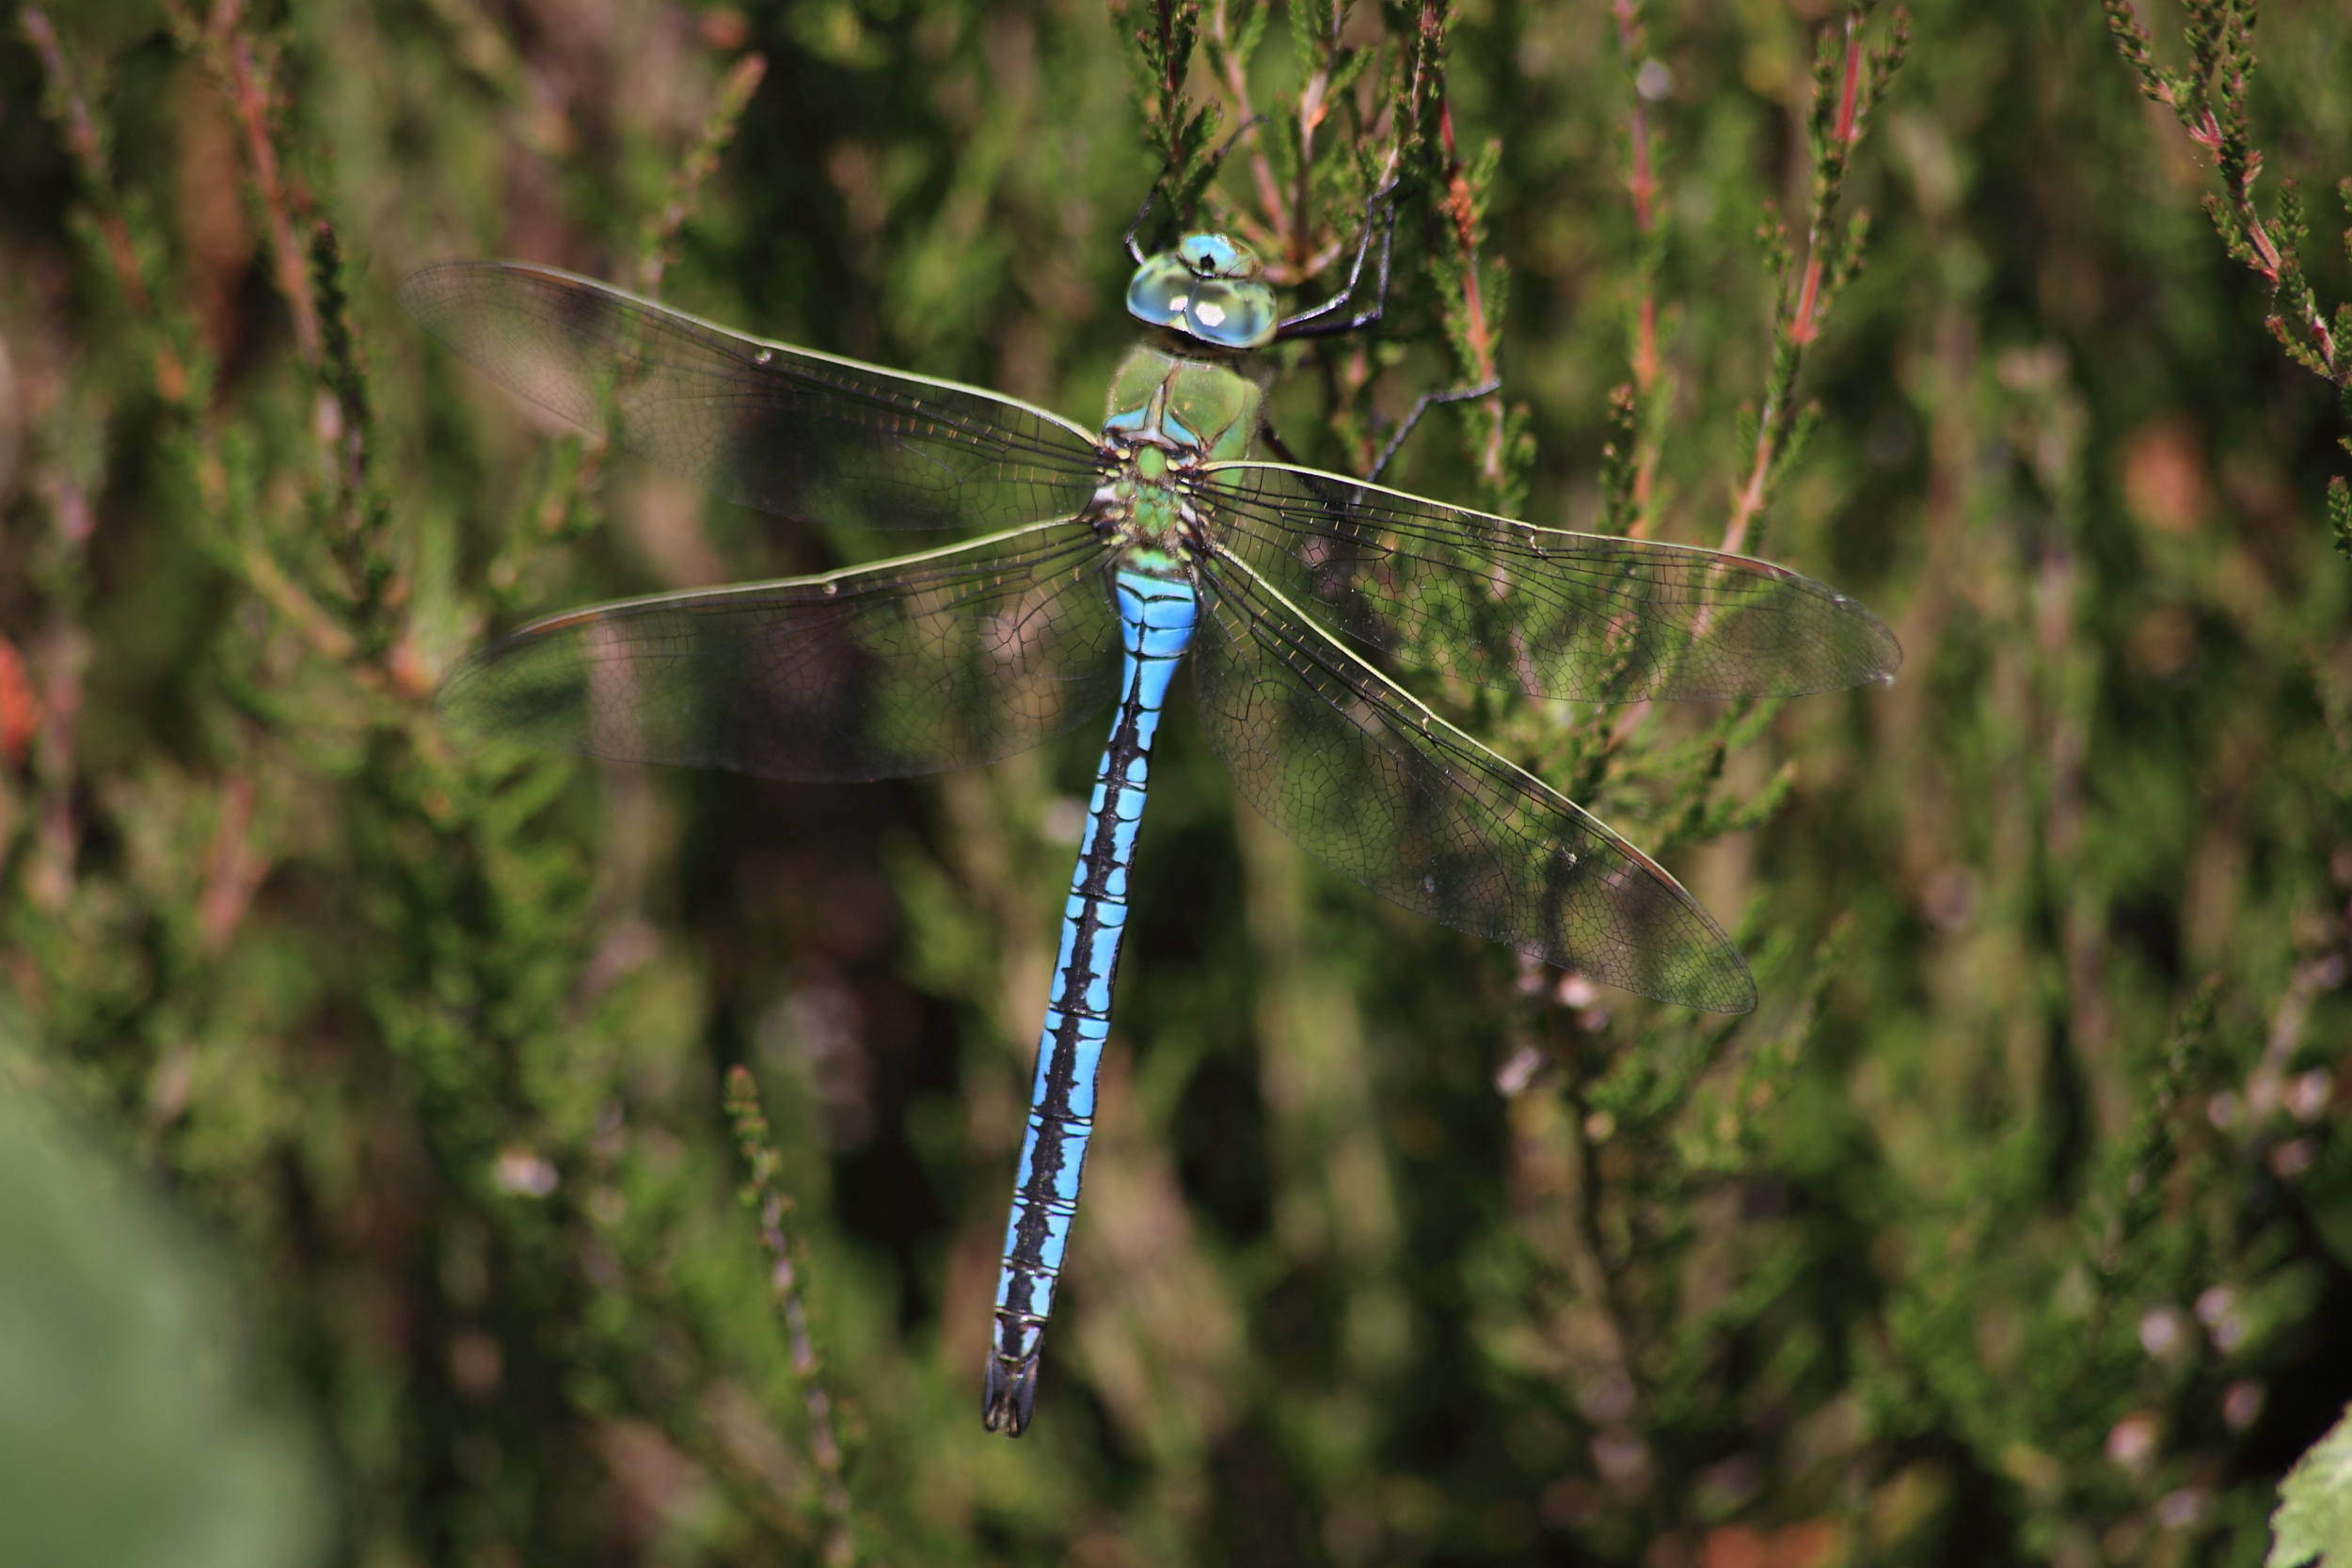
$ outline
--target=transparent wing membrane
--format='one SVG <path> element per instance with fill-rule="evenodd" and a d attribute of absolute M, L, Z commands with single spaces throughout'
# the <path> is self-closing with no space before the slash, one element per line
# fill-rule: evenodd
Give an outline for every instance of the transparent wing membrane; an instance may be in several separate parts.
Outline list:
<path fill-rule="evenodd" d="M 446 262 L 409 278 L 401 299 L 432 334 L 511 389 L 732 500 L 828 525 L 998 530 L 978 542 L 840 573 L 601 606 L 541 622 L 465 662 L 439 698 L 453 723 L 550 749 L 813 781 L 899 777 L 989 761 L 1061 734 L 1107 705 L 1119 685 L 1120 638 L 1107 574 L 1140 535 L 1114 511 L 1082 522 L 1110 469 L 1094 436 L 1053 413 L 988 392 L 747 338 L 586 279 L 514 262 Z M 1575 804 L 1435 716 L 1368 662 L 1373 654 L 1480 685 L 1583 701 L 1800 695 L 1892 676 L 1902 656 L 1888 629 L 1847 596 L 1777 565 L 1701 549 L 1548 530 L 1285 464 L 1211 464 L 1201 535 L 1187 540 L 1203 602 L 1192 655 L 1203 726 L 1248 800 L 1315 856 L 1404 907 L 1556 964 L 1670 1002 L 1729 1013 L 1754 1006 L 1753 981 L 1726 935 L 1665 871 Z"/>
<path fill-rule="evenodd" d="M 1099 473 L 1095 446 L 1087 431 L 1044 410 L 976 388 L 903 374 L 786 345 L 758 341 L 567 273 L 510 262 L 450 261 L 416 273 L 399 291 L 404 305 L 437 340 L 518 394 L 726 499 L 802 520 L 858 527 L 998 529 L 1074 514 L 1092 492 Z"/>
<path fill-rule="evenodd" d="M 1194 676 L 1202 725 L 1248 801 L 1315 857 L 1387 898 L 1435 920 L 1641 994 L 1716 1012 L 1744 1012 L 1755 1006 L 1755 988 L 1740 956 L 1721 928 L 1666 872 L 1575 804 L 1431 714 L 1338 641 L 1315 628 L 1247 564 L 1228 559 L 1204 562 L 1204 610 L 1193 648 Z"/>
<path fill-rule="evenodd" d="M 1280 591 L 1347 634 L 1422 668 L 1530 695 L 1596 702 L 1801 695 L 1892 676 L 1901 653 L 1891 632 L 1859 603 L 1797 573 L 1759 561 L 1686 546 L 1555 531 L 1456 508 L 1335 475 L 1275 465 L 1241 464 L 1216 468 L 1224 547 Z"/>
<path fill-rule="evenodd" d="M 920 774 L 986 762 L 1030 748 L 1078 724 L 1108 704 L 1118 688 L 1120 638 L 1105 577 L 1109 556 L 1086 524 L 1068 521 L 1036 526 L 942 551 L 840 573 L 624 602 L 551 617 L 467 659 L 442 689 L 438 707 L 453 724 L 526 744 L 606 758 L 717 767 L 769 778 L 859 781 Z"/>
<path fill-rule="evenodd" d="M 1582 701 L 1798 695 L 1892 676 L 1902 656 L 1889 631 L 1853 600 L 1782 567 L 1718 552 L 1547 530 L 1288 465 L 1210 460 L 1250 450 L 1261 390 L 1225 362 L 1138 346 L 1114 375 L 1104 436 L 1011 398 L 744 337 L 581 277 L 514 262 L 445 262 L 408 278 L 401 300 L 433 336 L 514 391 L 729 499 L 822 525 L 986 531 L 986 537 L 840 572 L 605 604 L 540 621 L 462 662 L 437 699 L 451 725 L 550 750 L 797 780 L 867 781 L 984 764 L 1062 735 L 1119 700 L 1068 904 L 1002 1272 L 984 1411 L 988 1426 L 1018 1435 L 1029 1421 L 1042 1333 L 1076 1208 L 1153 736 L 1175 661 L 1190 657 L 1200 725 L 1246 800 L 1310 854 L 1403 908 L 1549 963 L 1672 1004 L 1728 1014 L 1752 1010 L 1756 988 L 1732 941 L 1673 877 L 1582 808 L 1435 714 L 1382 672 L 1405 664 L 1484 686 Z M 1267 291 L 1199 234 L 1200 252 L 1145 264 L 1130 294 L 1149 319 L 1240 340 L 1363 325 L 1327 305 L 1278 324 Z M 1236 315 L 1238 278 L 1266 297 L 1263 319 Z"/>

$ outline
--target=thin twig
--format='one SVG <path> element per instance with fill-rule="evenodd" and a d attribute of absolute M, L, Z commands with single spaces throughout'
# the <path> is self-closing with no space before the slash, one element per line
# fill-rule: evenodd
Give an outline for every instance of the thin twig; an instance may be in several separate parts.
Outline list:
<path fill-rule="evenodd" d="M 697 208 L 703 189 L 736 135 L 741 119 L 768 71 L 766 56 L 755 53 L 739 59 L 721 82 L 711 109 L 693 146 L 673 175 L 669 195 L 657 219 L 647 225 L 640 248 L 640 288 L 647 296 L 657 296 L 665 272 L 677 261 L 677 241 L 683 227 Z"/>
<path fill-rule="evenodd" d="M 1457 339 L 1469 361 L 1464 378 L 1474 385 L 1499 384 L 1496 336 L 1486 317 L 1480 279 L 1480 238 L 1476 198 L 1458 156 L 1449 103 L 1441 102 L 1438 111 L 1439 135 L 1446 166 L 1447 193 L 1440 209 L 1451 221 L 1461 289 Z M 1479 400 L 1487 426 L 1477 451 L 1479 472 L 1491 504 L 1508 488 L 1506 416 L 1500 389 Z"/>
<path fill-rule="evenodd" d="M 206 31 L 228 87 L 230 106 L 245 137 L 256 195 L 265 214 L 277 280 L 291 315 L 297 350 L 305 365 L 315 369 L 321 361 L 321 333 L 304 246 L 298 241 L 268 123 L 274 107 L 272 78 L 243 28 L 243 0 L 217 0 Z"/>
<path fill-rule="evenodd" d="M 1721 544 L 1724 550 L 1735 554 L 1742 548 L 1751 524 L 1763 508 L 1775 455 L 1786 437 L 1789 407 L 1801 352 L 1816 336 L 1815 318 L 1821 265 L 1820 243 L 1827 215 L 1818 202 L 1811 213 L 1804 277 L 1793 315 L 1782 305 L 1783 319 L 1776 323 L 1783 343 L 1776 362 L 1757 421 L 1753 455 L 1746 480 L 1739 491 Z M 1847 40 L 1836 139 L 1839 146 L 1851 146 L 1851 112 L 1862 58 L 1857 19 L 1851 11 L 1846 20 Z"/>
<path fill-rule="evenodd" d="M 1778 472 L 1802 438 L 1794 394 L 1804 351 L 1817 338 L 1832 299 L 1859 265 L 1867 214 L 1858 214 L 1841 236 L 1830 225 L 1854 145 L 1858 144 L 1868 109 L 1899 64 L 1908 38 L 1908 13 L 1897 8 L 1889 45 L 1880 53 L 1867 49 L 1862 32 L 1871 0 L 1850 0 L 1843 24 L 1843 49 L 1833 55 L 1826 33 L 1817 61 L 1810 143 L 1813 171 L 1803 273 L 1792 301 L 1787 281 L 1793 261 L 1777 218 L 1768 216 L 1767 236 L 1776 265 L 1774 351 L 1763 406 L 1756 419 L 1749 473 L 1736 493 L 1721 548 L 1735 554 L 1748 546 L 1750 531 L 1769 502 Z M 1834 73 L 1836 83 L 1834 109 L 1823 99 Z"/>
<path fill-rule="evenodd" d="M 664 276 L 677 261 L 677 239 L 697 210 L 704 192 L 768 71 L 766 56 L 754 53 L 738 61 L 723 78 L 698 135 L 674 173 L 662 210 L 646 223 L 639 241 L 638 280 L 642 293 L 657 297 Z M 505 543 L 485 576 L 500 599 L 509 598 L 524 578 L 523 564 L 548 545 L 560 542 L 583 527 L 583 503 L 599 486 L 611 444 L 602 436 L 570 436 L 556 445 L 556 457 L 543 483 L 525 507 L 530 522 L 509 527 Z M 625 378 L 615 393 L 629 385 Z"/>
<path fill-rule="evenodd" d="M 103 137 L 72 65 L 49 21 L 38 7 L 26 6 L 20 11 L 21 25 L 44 65 L 52 116 L 61 128 L 104 244 L 103 254 L 128 303 L 149 331 L 156 392 L 189 417 L 187 451 L 210 553 L 291 622 L 317 654 L 340 665 L 352 660 L 357 641 L 278 562 L 230 506 L 230 477 L 204 411 L 190 407 L 191 381 L 138 267 L 135 248 L 106 165 Z M 350 673 L 364 686 L 380 686 L 381 673 L 354 665 Z M 310 298 L 307 278 L 298 293 L 305 301 Z"/>
<path fill-rule="evenodd" d="M 47 572 L 50 618 L 41 643 L 40 724 L 34 751 L 34 772 L 40 798 L 33 855 L 25 875 L 26 891 L 38 908 L 60 910 L 71 900 L 76 878 L 79 837 L 73 804 L 76 740 L 83 692 L 82 678 L 93 648 L 80 618 L 88 592 L 84 562 L 96 517 L 87 497 L 74 481 L 56 472 L 46 485 L 54 527 L 54 556 Z"/>
<path fill-rule="evenodd" d="M 1612 9 L 1631 89 L 1629 109 L 1629 168 L 1627 187 L 1633 205 L 1637 234 L 1645 247 L 1655 232 L 1653 150 L 1645 100 L 1639 87 L 1640 54 L 1644 45 L 1636 0 L 1612 0 Z M 1645 268 L 1637 277 L 1637 329 L 1631 362 L 1637 392 L 1646 392 L 1661 374 L 1654 278 Z M 1646 500 L 1646 474 L 1640 483 L 1642 499 Z"/>
<path fill-rule="evenodd" d="M 758 1215 L 759 1238 L 771 1259 L 771 1291 L 785 1318 L 792 1368 L 805 1393 L 812 1455 L 818 1470 L 828 1526 L 824 1560 L 835 1568 L 854 1561 L 854 1546 L 850 1531 L 850 1500 L 842 1478 L 841 1455 L 834 1434 L 830 1402 L 812 1344 L 798 1288 L 793 1244 L 784 1227 L 793 1205 L 774 1180 L 780 1164 L 751 1073 L 739 1064 L 729 1069 L 724 1089 L 724 1105 L 748 1173 L 739 1196 Z"/>
<path fill-rule="evenodd" d="M 2295 363 L 2352 392 L 2352 302 L 2340 303 L 2331 314 L 2322 307 L 2302 265 L 2299 249 L 2307 232 L 2300 194 L 2292 181 L 2282 181 L 2274 216 L 2265 219 L 2253 194 L 2265 159 L 2251 140 L 2246 107 L 2249 79 L 2256 64 L 2250 38 L 2258 10 L 2254 0 L 2185 0 L 2192 70 L 2173 71 L 2155 60 L 2150 32 L 2138 23 L 2128 0 L 2102 0 L 2118 53 L 2138 76 L 2141 94 L 2173 111 L 2191 140 L 2214 158 L 2224 194 L 2205 197 L 2205 206 L 2228 254 L 2265 280 L 2270 297 L 2265 326 Z M 2328 480 L 2326 503 L 2337 552 L 2352 560 L 2352 486 L 2341 474 Z M 2352 214 L 2352 177 L 2336 187 L 2347 214 Z M 2339 440 L 2352 453 L 2352 433 Z M 2352 254 L 2352 230 L 2346 230 L 2346 254 Z"/>
<path fill-rule="evenodd" d="M 2328 953 L 2297 964 L 2276 1010 L 2261 1058 L 2249 1079 L 2246 1097 L 2245 1136 L 2250 1140 L 2263 1134 L 2268 1119 L 2280 1104 L 2287 1069 L 2301 1042 L 2312 1006 L 2321 993 L 2341 985 L 2346 977 L 2347 964 L 2342 953 Z"/>
<path fill-rule="evenodd" d="M 1641 24 L 1639 0 L 1611 0 L 1628 87 L 1629 190 L 1634 213 L 1636 235 L 1634 332 L 1629 359 L 1633 382 L 1621 391 L 1613 413 L 1614 441 L 1604 454 L 1610 529 L 1632 537 L 1645 537 L 1651 527 L 1658 468 L 1662 455 L 1659 415 L 1665 372 L 1659 341 L 1656 285 L 1658 266 L 1657 184 L 1652 135 L 1641 81 L 1646 40 Z"/>
<path fill-rule="evenodd" d="M 1207 33 L 1213 43 L 1212 61 L 1219 69 L 1214 75 L 1250 143 L 1248 166 L 1259 206 L 1265 215 L 1270 242 L 1266 248 L 1286 259 L 1292 258 L 1295 238 L 1288 209 L 1265 152 L 1263 135 L 1254 123 L 1260 119 L 1252 105 L 1247 75 L 1244 42 L 1232 33 L 1228 0 L 1214 0 L 1208 15 Z"/>
<path fill-rule="evenodd" d="M 103 239 L 109 268 L 135 317 L 153 325 L 153 302 L 140 267 L 129 228 L 113 187 L 103 139 L 77 76 L 50 21 L 39 7 L 27 5 L 20 8 L 20 25 L 42 64 L 51 97 L 53 116 L 62 131 Z M 151 334 L 156 388 L 166 401 L 177 404 L 186 400 L 190 385 L 186 371 L 169 343 L 160 332 Z"/>
<path fill-rule="evenodd" d="M 258 791 L 250 771 L 231 770 L 222 782 L 214 835 L 204 856 L 204 884 L 197 907 L 198 942 L 207 955 L 223 953 L 250 907 L 254 895 L 269 868 L 267 858 L 256 852 L 249 837 Z"/>

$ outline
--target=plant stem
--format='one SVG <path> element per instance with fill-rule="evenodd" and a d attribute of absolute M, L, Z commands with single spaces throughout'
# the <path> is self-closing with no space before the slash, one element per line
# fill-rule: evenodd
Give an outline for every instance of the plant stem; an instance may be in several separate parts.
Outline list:
<path fill-rule="evenodd" d="M 759 1238 L 770 1258 L 771 1292 L 785 1320 L 792 1370 L 803 1387 L 809 1424 L 812 1457 L 818 1469 L 828 1528 L 823 1560 L 834 1568 L 854 1562 L 854 1546 L 850 1532 L 850 1501 L 842 1478 L 841 1453 L 833 1430 L 830 1400 L 818 1363 L 797 1284 L 793 1244 L 784 1227 L 792 1202 L 775 1184 L 779 1161 L 751 1073 L 739 1064 L 728 1070 L 723 1101 L 748 1175 L 740 1193 L 745 1205 L 756 1211 Z"/>

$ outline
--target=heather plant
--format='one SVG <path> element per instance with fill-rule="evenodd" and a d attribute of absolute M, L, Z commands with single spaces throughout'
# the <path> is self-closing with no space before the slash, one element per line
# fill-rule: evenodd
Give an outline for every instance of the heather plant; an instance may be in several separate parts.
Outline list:
<path fill-rule="evenodd" d="M 2331 314 L 2322 307 L 2301 261 L 2301 251 L 2309 231 L 2298 183 L 2284 180 L 2270 214 L 2265 214 L 2255 189 L 2265 156 L 2251 141 L 2248 83 L 2258 64 L 2252 38 L 2260 8 L 2251 0 L 2189 0 L 2185 39 L 2191 57 L 2188 70 L 2167 68 L 2154 57 L 2153 38 L 2123 0 L 2106 0 L 2106 14 L 2119 52 L 2138 75 L 2143 95 L 2175 112 L 2191 141 L 2213 159 L 2225 194 L 2205 196 L 2204 206 L 2229 255 L 2268 284 L 2269 308 L 2263 324 L 2294 363 L 2328 380 L 2352 398 L 2352 303 L 2339 305 Z M 2340 473 L 2328 482 L 2328 508 L 2339 552 L 2352 554 L 2352 488 Z M 2352 217 L 2352 176 L 2344 176 L 2335 186 L 2348 217 Z M 2347 254 L 2352 254 L 2352 230 L 2346 230 Z M 2352 421 L 2352 402 L 2345 403 L 2347 421 Z M 2352 435 L 2342 442 L 2352 452 Z"/>
<path fill-rule="evenodd" d="M 0 88 L 0 1085 L 76 1115 L 221 1262 L 275 1394 L 305 1410 L 345 1562 L 1603 1561 L 1660 1565 L 2261 1560 L 2279 1482 L 2352 1398 L 2352 1140 L 2345 1136 L 2352 689 L 2339 504 L 2346 269 L 2284 187 L 2352 169 L 2352 24 L 2333 5 L 2006 0 L 1301 4 L 798 0 L 781 8 L 356 0 L 294 7 L 104 3 L 9 9 Z M 1741 939 L 1763 1002 L 1736 1020 L 1646 1004 L 1403 914 L 1316 866 L 1239 803 L 1179 704 L 1162 741 L 1088 1185 L 1035 1427 L 1016 1444 L 979 1430 L 977 1370 L 1068 859 L 1099 736 L 933 781 L 822 787 L 576 762 L 447 734 L 430 694 L 467 649 L 530 616 L 620 594 L 825 569 L 893 545 L 716 504 L 478 384 L 398 312 L 398 280 L 444 256 L 515 255 L 591 273 L 746 331 L 1014 392 L 1090 423 L 1125 342 L 1123 234 L 1150 193 L 1144 244 L 1197 220 L 1249 238 L 1292 300 L 1335 293 L 1369 225 L 1391 285 L 1376 326 L 1266 355 L 1271 433 L 1301 460 L 1541 523 L 1747 550 L 1838 585 L 1883 613 L 1907 650 L 1893 687 L 1791 702 L 1580 708 L 1429 677 L 1415 690 L 1661 856 Z M 2334 1518 L 2307 1479 L 2280 1534 L 2289 1557 Z"/>

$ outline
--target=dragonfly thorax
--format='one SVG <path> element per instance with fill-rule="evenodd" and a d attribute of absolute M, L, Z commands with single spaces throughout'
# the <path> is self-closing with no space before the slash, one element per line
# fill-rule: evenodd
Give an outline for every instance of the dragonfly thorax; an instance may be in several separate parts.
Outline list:
<path fill-rule="evenodd" d="M 1197 502 L 1200 460 L 1199 450 L 1145 436 L 1121 439 L 1106 435 L 1103 447 L 1106 470 L 1088 511 L 1099 532 L 1131 552 L 1154 558 L 1136 562 L 1143 569 L 1168 575 L 1159 562 L 1173 566 L 1174 553 L 1186 540 L 1197 538 L 1204 525 L 1204 514 Z"/>
<path fill-rule="evenodd" d="M 1246 460 L 1256 433 L 1262 394 L 1259 385 L 1220 361 L 1174 354 L 1148 341 L 1132 349 L 1114 374 L 1100 440 L 1105 445 L 1154 445 L 1173 454 L 1186 451 L 1216 463 Z"/>
<path fill-rule="evenodd" d="M 1247 459 L 1257 427 L 1261 396 L 1259 386 L 1222 362 L 1176 355 L 1147 342 L 1132 350 L 1114 376 L 1104 426 L 1097 439 L 1104 473 L 1089 512 L 1099 531 L 1131 548 L 1168 552 L 1205 527 L 1206 509 L 1199 503 L 1209 465 Z"/>

